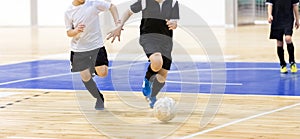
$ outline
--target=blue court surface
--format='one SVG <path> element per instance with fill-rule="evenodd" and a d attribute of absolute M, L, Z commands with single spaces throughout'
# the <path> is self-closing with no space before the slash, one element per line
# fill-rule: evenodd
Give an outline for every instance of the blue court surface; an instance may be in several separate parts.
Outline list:
<path fill-rule="evenodd" d="M 168 76 L 166 85 L 163 91 L 170 92 L 195 93 L 214 93 L 215 88 L 224 88 L 223 91 L 217 93 L 234 94 L 267 95 L 275 95 L 300 96 L 299 73 L 295 74 L 288 73 L 283 75 L 279 73 L 279 67 L 278 63 L 263 63 L 233 62 L 221 63 L 221 68 L 217 69 L 213 68 L 210 63 L 202 62 L 198 62 L 194 63 L 190 62 L 174 62 Z M 73 76 L 79 75 L 70 73 L 70 65 L 68 60 L 38 60 L 34 61 L 5 65 L 0 65 L 0 88 L 34 89 L 56 89 L 63 90 L 86 89 L 82 88 L 74 87 L 74 82 L 78 82 L 78 80 L 73 80 Z M 104 78 L 94 77 L 100 89 L 107 91 L 140 91 L 141 89 L 143 78 L 148 65 L 147 61 L 140 61 L 136 62 L 128 61 L 110 61 L 109 74 L 108 76 Z"/>

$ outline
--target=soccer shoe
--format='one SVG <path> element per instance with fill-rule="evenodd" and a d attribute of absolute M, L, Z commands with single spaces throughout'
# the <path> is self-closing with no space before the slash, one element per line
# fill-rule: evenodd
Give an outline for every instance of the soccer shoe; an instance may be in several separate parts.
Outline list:
<path fill-rule="evenodd" d="M 143 94 L 146 98 L 147 99 L 150 97 L 147 97 L 151 95 L 152 86 L 152 82 L 148 81 L 148 79 L 144 78 L 143 85 L 142 86 L 142 90 Z"/>
<path fill-rule="evenodd" d="M 285 66 L 281 66 L 280 72 L 283 74 L 289 73 L 288 72 L 287 67 Z"/>
<path fill-rule="evenodd" d="M 149 97 L 149 103 L 151 109 L 152 107 L 152 110 L 157 99 L 156 100 L 156 96 L 152 97 Z"/>
<path fill-rule="evenodd" d="M 290 66 L 291 73 L 296 73 L 297 72 L 297 68 L 296 63 L 292 63 Z"/>
<path fill-rule="evenodd" d="M 104 101 L 103 103 L 102 99 L 99 98 L 99 100 L 98 98 L 95 105 L 95 109 L 98 110 L 104 110 Z"/>

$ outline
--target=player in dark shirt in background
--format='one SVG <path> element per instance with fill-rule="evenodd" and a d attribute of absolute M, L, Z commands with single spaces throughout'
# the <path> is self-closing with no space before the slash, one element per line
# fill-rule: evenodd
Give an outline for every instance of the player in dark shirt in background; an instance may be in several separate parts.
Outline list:
<path fill-rule="evenodd" d="M 296 73 L 297 72 L 297 68 L 294 55 L 294 46 L 292 40 L 293 29 L 294 25 L 297 30 L 299 26 L 299 14 L 298 9 L 299 0 L 266 0 L 266 4 L 268 5 L 268 22 L 271 23 L 270 39 L 276 39 L 277 41 L 277 53 L 280 61 L 281 69 L 281 73 L 287 73 L 287 65 L 284 58 L 283 37 L 285 37 L 285 41 L 287 45 L 287 48 L 289 56 L 290 69 L 292 73 Z"/>

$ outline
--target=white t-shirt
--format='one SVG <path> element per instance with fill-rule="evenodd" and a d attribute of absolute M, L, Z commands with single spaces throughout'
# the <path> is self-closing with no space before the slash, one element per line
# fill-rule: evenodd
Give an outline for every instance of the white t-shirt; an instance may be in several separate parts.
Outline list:
<path fill-rule="evenodd" d="M 103 47 L 103 40 L 101 32 L 99 18 L 98 14 L 102 11 L 108 10 L 112 4 L 103 0 L 87 0 L 83 5 L 75 6 L 73 5 L 69 6 L 69 7 L 65 13 L 65 24 L 67 31 L 76 27 L 81 23 L 85 25 L 84 31 L 80 33 L 76 36 L 72 38 L 71 43 L 71 50 L 75 52 L 83 52 L 93 50 L 97 48 Z"/>

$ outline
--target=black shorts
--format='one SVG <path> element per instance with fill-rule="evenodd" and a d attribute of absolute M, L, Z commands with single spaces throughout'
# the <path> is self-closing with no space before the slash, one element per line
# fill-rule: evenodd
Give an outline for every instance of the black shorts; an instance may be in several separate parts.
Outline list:
<path fill-rule="evenodd" d="M 147 34 L 144 34 L 140 36 L 139 42 L 148 58 L 154 53 L 158 53 L 157 52 L 161 53 L 163 60 L 163 64 L 162 68 L 167 69 L 165 70 L 170 70 L 170 69 L 172 61 L 171 51 L 172 53 L 173 43 L 172 38 L 168 36 L 155 33 L 151 33 Z"/>
<path fill-rule="evenodd" d="M 107 53 L 105 47 L 102 47 L 97 49 L 85 52 L 75 52 L 71 51 L 70 59 L 71 65 L 71 72 L 77 72 L 82 71 L 89 68 L 93 68 L 97 66 L 101 66 L 104 65 L 108 66 L 108 62 Z"/>
<path fill-rule="evenodd" d="M 284 41 L 283 40 L 284 35 L 288 35 L 292 36 L 293 32 L 293 26 L 289 27 L 287 27 L 280 29 L 271 29 L 270 35 L 270 39 L 275 39 L 280 41 Z"/>

